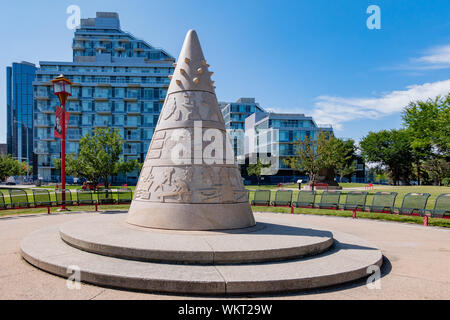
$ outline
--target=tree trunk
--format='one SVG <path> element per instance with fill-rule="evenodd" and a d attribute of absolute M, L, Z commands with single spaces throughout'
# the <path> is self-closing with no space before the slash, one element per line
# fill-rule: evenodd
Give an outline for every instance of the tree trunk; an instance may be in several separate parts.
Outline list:
<path fill-rule="evenodd" d="M 418 158 L 416 162 L 417 170 L 417 177 L 418 185 L 421 185 L 420 178 L 420 165 L 419 160 Z"/>

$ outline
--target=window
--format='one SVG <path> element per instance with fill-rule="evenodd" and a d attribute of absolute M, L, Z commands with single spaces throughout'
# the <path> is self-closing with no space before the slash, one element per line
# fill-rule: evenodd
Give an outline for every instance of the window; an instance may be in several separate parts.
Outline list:
<path fill-rule="evenodd" d="M 124 119 L 125 119 L 124 115 L 114 115 L 113 117 L 113 121 L 115 126 L 123 126 L 124 124 Z"/>
<path fill-rule="evenodd" d="M 95 97 L 98 98 L 109 98 L 110 94 L 110 90 L 107 88 L 102 88 L 98 87 L 96 88 L 95 89 Z"/>
<path fill-rule="evenodd" d="M 92 102 L 90 101 L 82 101 L 82 111 L 85 112 L 91 112 L 92 110 Z"/>
<path fill-rule="evenodd" d="M 154 97 L 154 89 L 152 88 L 144 88 L 143 91 L 143 99 L 145 99 L 152 100 Z"/>
<path fill-rule="evenodd" d="M 83 114 L 82 117 L 82 125 L 85 125 L 92 126 L 92 115 L 90 114 Z"/>
<path fill-rule="evenodd" d="M 125 88 L 114 88 L 114 97 L 117 98 L 124 98 L 125 96 Z"/>
<path fill-rule="evenodd" d="M 113 102 L 114 104 L 114 111 L 117 112 L 123 112 L 125 111 L 124 106 L 124 102 L 122 101 L 117 101 Z"/>
<path fill-rule="evenodd" d="M 92 87 L 83 87 L 82 90 L 82 97 L 92 97 L 93 89 Z"/>
<path fill-rule="evenodd" d="M 132 89 L 128 88 L 127 91 L 127 98 L 138 98 L 139 94 L 139 89 Z"/>

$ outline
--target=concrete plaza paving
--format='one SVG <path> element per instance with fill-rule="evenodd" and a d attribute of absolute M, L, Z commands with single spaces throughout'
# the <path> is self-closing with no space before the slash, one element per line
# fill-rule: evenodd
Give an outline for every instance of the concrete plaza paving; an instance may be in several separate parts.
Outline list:
<path fill-rule="evenodd" d="M 249 296 L 253 298 L 296 299 L 450 299 L 450 230 L 441 228 L 390 222 L 359 219 L 355 220 L 349 218 L 302 215 L 279 214 L 281 219 L 295 219 L 306 224 L 313 224 L 326 230 L 345 232 L 369 241 L 381 249 L 385 257 L 382 273 L 381 289 L 369 289 L 363 281 L 354 282 L 347 285 L 304 292 L 266 296 Z M 24 261 L 20 255 L 20 243 L 27 235 L 36 230 L 80 218 L 91 216 L 95 213 L 76 213 L 72 212 L 68 214 L 32 215 L 0 218 L 0 299 L 201 299 L 212 297 L 154 294 L 125 291 L 82 284 L 80 289 L 69 290 L 66 285 L 66 279 L 58 277 L 37 269 Z M 275 213 L 255 213 L 256 217 L 270 215 Z"/>

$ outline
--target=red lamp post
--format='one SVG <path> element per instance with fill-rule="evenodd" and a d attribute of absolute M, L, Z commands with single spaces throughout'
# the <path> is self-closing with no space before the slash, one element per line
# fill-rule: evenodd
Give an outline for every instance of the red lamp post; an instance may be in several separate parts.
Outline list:
<path fill-rule="evenodd" d="M 65 154 L 66 124 L 66 117 L 65 104 L 67 100 L 68 96 L 71 96 L 71 87 L 73 83 L 67 79 L 61 73 L 61 75 L 52 80 L 51 81 L 53 85 L 54 94 L 58 97 L 61 104 L 62 112 L 60 119 L 61 123 L 61 171 L 61 178 L 62 198 L 62 202 L 61 209 L 66 211 L 65 202 Z"/>

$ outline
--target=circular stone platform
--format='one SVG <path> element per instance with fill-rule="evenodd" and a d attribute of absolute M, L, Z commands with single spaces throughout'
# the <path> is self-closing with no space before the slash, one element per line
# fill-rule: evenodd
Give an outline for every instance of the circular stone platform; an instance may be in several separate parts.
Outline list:
<path fill-rule="evenodd" d="M 382 266 L 382 253 L 365 241 L 347 234 L 333 232 L 333 238 L 328 231 L 323 231 L 308 225 L 295 225 L 295 219 L 290 223 L 279 223 L 281 217 L 276 214 L 269 217 L 259 217 L 257 226 L 247 229 L 235 230 L 231 232 L 179 232 L 156 230 L 147 231 L 123 225 L 124 214 L 103 214 L 34 232 L 23 241 L 21 246 L 22 256 L 29 262 L 39 268 L 62 277 L 68 277 L 68 267 L 78 266 L 81 271 L 81 281 L 99 285 L 135 290 L 178 293 L 221 294 L 264 293 L 308 289 L 339 284 L 368 276 L 368 267 L 373 265 Z M 280 251 L 289 252 L 290 248 L 297 252 L 306 245 L 314 246 L 323 239 L 322 245 L 334 238 L 334 244 L 322 253 L 307 257 L 288 259 L 286 254 L 282 261 L 254 262 L 243 257 L 250 252 L 254 255 L 252 259 L 263 257 L 264 252 L 277 261 L 282 257 L 274 255 L 277 246 L 281 246 Z M 124 257 L 131 255 L 133 259 L 140 257 L 146 260 L 158 257 L 163 260 L 169 258 L 177 262 L 183 261 L 191 252 L 195 258 L 189 263 L 200 262 L 200 264 L 185 264 L 130 260 Z M 245 264 L 217 264 L 225 259 L 245 262 Z M 122 252 L 116 251 L 120 243 L 129 245 Z M 150 242 L 137 245 L 139 239 L 146 239 Z M 130 241 L 120 235 L 126 231 L 130 237 Z M 225 253 L 221 258 L 215 260 L 215 255 L 220 252 Z M 74 247 L 76 241 L 78 247 L 85 246 L 90 252 Z M 112 253 L 122 256 L 120 258 L 103 255 Z M 205 244 L 212 245 L 208 250 Z M 70 246 L 66 241 L 73 242 Z M 64 242 L 61 237 L 67 237 Z M 278 238 L 287 240 L 273 240 Z M 204 247 L 195 247 L 199 244 Z"/>
<path fill-rule="evenodd" d="M 256 226 L 242 229 L 215 231 L 171 231 L 138 227 L 123 222 L 123 215 L 112 215 L 104 214 L 87 219 L 77 220 L 61 225 L 59 230 L 62 240 L 74 247 L 93 253 L 120 258 L 142 261 L 207 264 L 244 263 L 283 260 L 308 256 L 324 252 L 333 244 L 332 232 L 305 228 L 293 227 L 260 221 Z"/>

